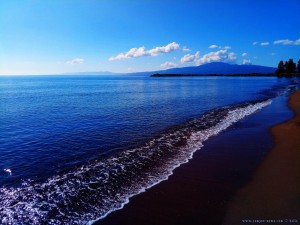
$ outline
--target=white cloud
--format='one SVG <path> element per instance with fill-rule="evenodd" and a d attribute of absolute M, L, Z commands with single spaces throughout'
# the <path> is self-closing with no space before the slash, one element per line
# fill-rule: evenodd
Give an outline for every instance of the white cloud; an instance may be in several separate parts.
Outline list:
<path fill-rule="evenodd" d="M 170 68 L 175 67 L 178 65 L 176 63 L 170 62 L 166 62 L 162 64 L 159 66 L 166 68 Z"/>
<path fill-rule="evenodd" d="M 191 50 L 185 46 L 182 48 L 182 51 L 187 52 Z"/>
<path fill-rule="evenodd" d="M 226 46 L 224 47 L 223 48 L 228 50 L 232 48 L 230 46 Z"/>
<path fill-rule="evenodd" d="M 268 46 L 269 44 L 269 42 L 263 42 L 259 44 L 262 46 Z"/>
<path fill-rule="evenodd" d="M 180 63 L 189 63 L 194 62 L 200 58 L 200 53 L 198 50 L 194 55 L 192 54 L 187 54 L 182 57 L 180 61 L 182 62 Z"/>
<path fill-rule="evenodd" d="M 175 43 L 177 42 L 172 42 L 165 46 L 157 47 L 154 48 L 149 50 L 145 50 L 145 47 L 133 48 L 131 48 L 128 52 L 124 53 L 121 53 L 116 56 L 112 57 L 109 58 L 109 61 L 119 60 L 124 59 L 135 58 L 143 56 L 156 56 L 160 54 L 165 54 L 179 49 L 179 44 Z"/>
<path fill-rule="evenodd" d="M 251 44 L 256 45 L 259 43 L 256 41 Z"/>
<path fill-rule="evenodd" d="M 163 54 L 171 52 L 179 49 L 179 44 L 175 43 L 177 42 L 173 42 L 165 46 L 159 47 L 157 47 L 148 51 L 147 53 L 151 56 L 156 56 L 160 54 Z"/>
<path fill-rule="evenodd" d="M 251 60 L 247 59 L 244 59 L 242 63 L 244 65 L 250 65 L 251 64 Z"/>
<path fill-rule="evenodd" d="M 247 56 L 247 53 L 243 52 L 245 53 L 242 53 L 243 58 L 244 57 Z"/>
<path fill-rule="evenodd" d="M 182 63 L 193 63 L 196 65 L 200 65 L 212 62 L 232 62 L 236 60 L 236 56 L 235 53 L 231 52 L 227 52 L 229 51 L 226 49 L 222 49 L 220 50 L 215 52 L 211 52 L 200 57 L 200 53 L 198 52 L 194 55 L 188 54 L 182 57 L 181 60 Z"/>
<path fill-rule="evenodd" d="M 229 53 L 227 49 L 223 49 L 215 52 L 211 52 L 207 54 L 206 54 L 202 57 L 196 61 L 196 65 L 199 65 L 212 62 L 232 62 L 236 60 L 236 58 L 235 54 L 236 53 L 230 52 Z"/>
<path fill-rule="evenodd" d="M 75 58 L 71 60 L 66 62 L 68 64 L 72 65 L 83 64 L 84 63 L 84 59 L 80 58 Z"/>
<path fill-rule="evenodd" d="M 287 39 L 274 41 L 273 43 L 275 44 L 290 45 L 300 45 L 300 37 L 299 39 L 294 41 Z"/>
<path fill-rule="evenodd" d="M 145 47 L 141 47 L 137 48 L 131 48 L 128 52 L 124 53 L 121 53 L 114 57 L 110 57 L 109 59 L 110 61 L 117 60 L 125 59 L 130 58 L 134 58 L 138 57 L 143 56 L 146 54 L 145 51 Z"/>
<path fill-rule="evenodd" d="M 214 45 L 210 45 L 209 48 L 213 49 L 219 47 L 217 45 L 213 44 Z"/>

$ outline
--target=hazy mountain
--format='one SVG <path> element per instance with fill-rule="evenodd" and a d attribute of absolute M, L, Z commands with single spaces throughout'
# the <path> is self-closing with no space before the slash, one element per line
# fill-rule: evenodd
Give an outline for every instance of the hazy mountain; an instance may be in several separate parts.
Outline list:
<path fill-rule="evenodd" d="M 64 73 L 61 75 L 118 75 L 121 73 L 115 73 L 107 71 L 101 71 L 97 72 L 76 72 Z"/>
<path fill-rule="evenodd" d="M 164 70 L 154 71 L 137 72 L 131 73 L 114 73 L 106 71 L 107 72 L 85 72 L 67 73 L 63 75 L 128 75 L 145 76 L 149 76 L 156 73 L 161 74 L 197 74 L 201 75 L 201 74 L 205 75 L 212 74 L 222 74 L 226 75 L 231 74 L 250 74 L 254 73 L 261 74 L 271 74 L 275 72 L 276 68 L 256 65 L 243 65 L 231 64 L 220 62 L 213 62 L 198 66 L 175 68 L 173 68 Z"/>

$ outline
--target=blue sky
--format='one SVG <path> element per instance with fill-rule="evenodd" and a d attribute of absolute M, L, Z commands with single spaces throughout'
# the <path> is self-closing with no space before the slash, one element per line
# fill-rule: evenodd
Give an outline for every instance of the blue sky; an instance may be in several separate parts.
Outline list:
<path fill-rule="evenodd" d="M 30 74 L 54 74 L 70 72 L 95 71 L 129 72 L 136 71 L 151 71 L 174 67 L 200 65 L 208 62 L 219 61 L 241 64 L 249 63 L 276 67 L 279 60 L 293 58 L 296 62 L 300 57 L 300 33 L 299 24 L 300 0 L 242 0 L 213 0 L 209 1 L 175 0 L 152 1 L 148 0 L 121 0 L 117 1 L 107 0 L 0 0 L 0 74 L 5 75 Z"/>

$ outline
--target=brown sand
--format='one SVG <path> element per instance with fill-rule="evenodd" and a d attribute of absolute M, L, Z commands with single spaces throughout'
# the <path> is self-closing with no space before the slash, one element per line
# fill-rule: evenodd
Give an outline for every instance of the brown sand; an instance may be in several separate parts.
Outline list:
<path fill-rule="evenodd" d="M 227 225 L 244 224 L 300 224 L 300 89 L 290 96 L 289 107 L 295 112 L 295 118 L 271 128 L 271 132 L 274 139 L 274 148 L 268 153 L 249 184 L 239 191 L 233 201 L 229 204 L 229 208 L 225 220 Z M 272 220 L 272 221 L 255 221 L 252 220 Z M 251 222 L 242 221 L 247 219 L 251 220 Z"/>

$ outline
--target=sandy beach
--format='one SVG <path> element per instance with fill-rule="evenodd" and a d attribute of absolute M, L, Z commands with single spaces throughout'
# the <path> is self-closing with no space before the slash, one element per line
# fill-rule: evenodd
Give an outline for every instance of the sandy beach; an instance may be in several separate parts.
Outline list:
<path fill-rule="evenodd" d="M 279 198 L 289 205 L 288 209 L 285 204 L 280 209 L 284 208 L 289 218 L 295 218 L 296 209 L 299 209 L 296 196 L 299 185 L 295 170 L 299 159 L 293 155 L 299 153 L 299 148 L 297 144 L 297 130 L 296 118 L 288 122 L 292 128 L 290 136 L 286 131 L 282 136 L 283 140 L 291 138 L 289 145 L 292 150 L 291 154 L 287 153 L 282 156 L 280 149 L 286 149 L 285 145 L 281 147 L 280 139 L 275 136 L 275 143 L 276 147 L 272 150 L 273 140 L 268 128 L 285 121 L 293 116 L 292 112 L 286 105 L 287 97 L 280 97 L 267 108 L 234 125 L 225 132 L 205 142 L 204 147 L 195 153 L 192 160 L 176 169 L 171 177 L 143 193 L 131 198 L 129 203 L 121 210 L 115 211 L 95 224 L 126 225 L 139 224 L 164 225 L 168 224 L 197 225 L 202 224 L 217 225 L 224 224 L 226 218 L 227 224 L 233 224 L 232 221 L 242 225 L 241 218 L 246 219 L 244 214 L 239 209 L 242 205 L 247 213 L 248 202 L 240 202 L 242 192 L 247 196 L 250 189 L 253 194 L 260 194 L 262 189 L 271 194 L 271 190 L 276 194 L 275 190 L 283 190 Z M 265 177 L 270 177 L 270 181 L 265 188 L 256 187 L 252 188 L 253 184 L 265 179 Z M 260 172 L 265 167 L 273 171 L 274 178 L 268 174 L 264 174 L 256 178 Z M 251 197 L 253 208 L 263 213 L 255 204 L 261 204 L 257 197 Z M 283 159 L 280 166 L 269 162 L 268 157 Z M 289 102 L 295 111 L 293 103 L 299 101 L 299 91 Z M 273 134 L 280 133 L 282 129 L 281 125 L 271 129 Z M 281 185 L 275 180 L 280 176 L 286 183 Z M 274 198 L 270 194 L 269 198 Z M 286 173 L 291 175 L 285 176 Z"/>
<path fill-rule="evenodd" d="M 270 129 L 274 139 L 274 147 L 266 156 L 262 163 L 253 177 L 252 181 L 242 189 L 238 193 L 230 205 L 226 218 L 226 224 L 231 225 L 243 223 L 243 221 L 250 221 L 244 223 L 255 223 L 254 219 L 260 221 L 260 223 L 285 224 L 289 223 L 296 224 L 300 224 L 300 147 L 300 91 L 298 90 L 290 96 L 289 107 L 295 112 L 295 117 Z"/>

